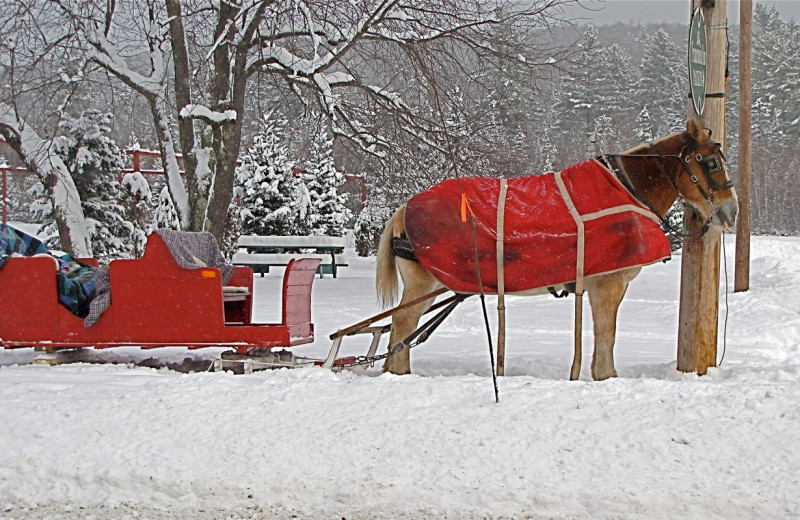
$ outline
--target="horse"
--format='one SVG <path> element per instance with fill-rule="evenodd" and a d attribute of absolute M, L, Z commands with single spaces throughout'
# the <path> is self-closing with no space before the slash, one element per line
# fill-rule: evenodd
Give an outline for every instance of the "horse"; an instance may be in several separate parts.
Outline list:
<path fill-rule="evenodd" d="M 738 210 L 737 196 L 727 172 L 720 144 L 711 138 L 711 131 L 704 128 L 695 117 L 686 122 L 686 130 L 640 145 L 620 154 L 602 155 L 603 159 L 612 165 L 611 170 L 630 194 L 664 223 L 666 214 L 679 195 L 705 222 L 704 231 L 711 227 L 724 230 L 734 225 Z M 425 300 L 425 296 L 446 286 L 414 258 L 413 252 L 398 249 L 397 245 L 405 236 L 406 203 L 397 210 L 386 224 L 379 243 L 376 266 L 376 289 L 379 300 L 386 308 L 396 301 L 399 290 L 398 272 L 402 282 L 402 295 L 398 309 L 392 316 L 390 343 L 391 354 L 386 357 L 382 370 L 396 374 L 411 374 L 409 347 L 393 348 L 415 331 L 421 317 L 433 303 L 432 299 Z M 594 325 L 594 349 L 590 374 L 595 381 L 617 376 L 613 357 L 618 309 L 629 284 L 642 271 L 641 265 L 584 278 L 583 288 L 588 294 Z M 538 289 L 524 294 L 537 294 L 574 289 L 574 283 L 565 283 L 558 286 Z M 436 230 L 436 222 L 430 222 L 430 228 Z M 420 299 L 420 303 L 405 305 Z"/>

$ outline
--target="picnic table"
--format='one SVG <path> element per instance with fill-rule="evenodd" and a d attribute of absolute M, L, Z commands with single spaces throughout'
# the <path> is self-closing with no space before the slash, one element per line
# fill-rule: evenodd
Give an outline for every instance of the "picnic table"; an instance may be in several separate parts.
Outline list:
<path fill-rule="evenodd" d="M 317 270 L 321 278 L 325 274 L 330 274 L 336 279 L 338 268 L 348 266 L 348 259 L 344 254 L 346 239 L 342 237 L 320 236 L 277 236 L 241 235 L 237 241 L 238 251 L 233 255 L 232 264 L 249 267 L 262 276 L 269 271 L 270 267 L 286 266 L 291 259 L 306 258 L 317 258 L 323 261 Z"/>

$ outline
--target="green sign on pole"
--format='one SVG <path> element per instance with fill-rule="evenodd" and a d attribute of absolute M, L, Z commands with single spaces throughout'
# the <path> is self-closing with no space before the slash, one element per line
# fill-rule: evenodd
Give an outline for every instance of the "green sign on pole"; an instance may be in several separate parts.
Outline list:
<path fill-rule="evenodd" d="M 694 12 L 691 20 L 689 38 L 688 61 L 690 88 L 690 93 L 695 111 L 698 115 L 702 115 L 705 103 L 706 87 L 705 82 L 707 41 L 704 16 L 701 9 L 697 8 Z"/>

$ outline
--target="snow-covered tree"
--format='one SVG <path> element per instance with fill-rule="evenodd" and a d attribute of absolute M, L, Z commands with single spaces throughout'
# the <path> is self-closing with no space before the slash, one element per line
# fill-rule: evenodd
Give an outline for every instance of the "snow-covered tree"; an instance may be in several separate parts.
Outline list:
<path fill-rule="evenodd" d="M 616 143 L 617 139 L 618 133 L 610 117 L 604 114 L 600 114 L 594 121 L 594 128 L 590 138 L 591 142 L 596 142 L 600 148 L 600 150 L 605 150 L 609 149 L 609 143 Z"/>
<path fill-rule="evenodd" d="M 630 143 L 621 144 L 618 139 L 632 134 L 634 120 L 638 110 L 632 103 L 631 94 L 637 78 L 637 69 L 630 65 L 630 59 L 626 51 L 618 44 L 607 46 L 600 41 L 598 29 L 590 25 L 586 30 L 579 46 L 579 52 L 568 69 L 566 79 L 561 83 L 562 93 L 557 106 L 559 113 L 559 143 L 561 163 L 565 166 L 585 159 L 597 153 L 593 140 L 606 151 L 612 151 L 622 146 L 628 147 Z M 599 130 L 607 129 L 603 140 L 597 139 Z"/>
<path fill-rule="evenodd" d="M 769 8 L 762 4 L 756 4 L 753 20 L 758 29 L 754 35 L 752 60 L 754 64 L 752 82 L 754 103 L 769 103 L 776 109 L 773 113 L 779 117 L 778 123 L 782 128 L 782 132 L 795 137 L 800 136 L 800 61 L 797 56 L 798 48 L 800 44 L 800 23 L 794 20 L 784 21 L 775 7 Z"/>
<path fill-rule="evenodd" d="M 153 229 L 169 229 L 180 230 L 180 221 L 168 189 L 165 185 L 160 192 L 158 201 L 158 205 L 155 211 L 152 226 Z"/>
<path fill-rule="evenodd" d="M 363 257 L 374 255 L 377 253 L 378 245 L 385 225 L 393 213 L 391 209 L 378 205 L 369 205 L 357 216 L 354 232 L 356 254 Z"/>
<path fill-rule="evenodd" d="M 568 165 L 559 163 L 558 158 L 559 127 L 561 127 L 560 118 L 561 114 L 555 109 L 560 90 L 560 82 L 555 81 L 548 90 L 539 93 L 536 98 L 536 102 L 530 108 L 530 118 L 533 123 L 529 129 L 530 162 L 526 171 L 528 174 L 554 171 Z"/>
<path fill-rule="evenodd" d="M 315 235 L 344 236 L 348 230 L 348 224 L 352 216 L 350 211 L 346 206 L 347 196 L 338 191 L 345 182 L 345 174 L 338 170 L 334 162 L 332 146 L 333 142 L 329 137 L 326 129 L 322 129 L 315 135 L 310 152 L 310 157 L 306 165 L 306 172 L 302 177 L 310 197 L 310 213 L 309 218 L 310 232 Z"/>
<path fill-rule="evenodd" d="M 683 221 L 684 215 L 684 201 L 680 196 L 669 209 L 665 217 L 666 225 L 662 224 L 662 229 L 669 239 L 671 251 L 674 252 L 682 248 L 684 240 L 683 235 L 685 232 Z"/>
<path fill-rule="evenodd" d="M 136 242 L 133 224 L 129 221 L 125 207 L 118 203 L 121 194 L 117 176 L 124 166 L 125 155 L 108 135 L 110 131 L 111 115 L 93 110 L 88 110 L 76 118 L 66 118 L 60 125 L 65 134 L 54 140 L 54 150 L 64 162 L 70 173 L 78 191 L 86 220 L 94 256 L 101 259 L 108 259 L 133 256 Z"/>
<path fill-rule="evenodd" d="M 240 206 L 241 234 L 276 235 L 280 236 L 309 234 L 310 229 L 310 195 L 302 181 L 294 172 L 294 162 L 290 160 L 288 150 L 282 140 L 283 133 L 286 122 L 280 118 L 264 117 L 261 132 L 255 137 L 253 145 L 241 158 L 242 164 L 237 171 L 238 191 Z"/>
<path fill-rule="evenodd" d="M 573 149 L 562 151 L 568 156 L 565 162 L 570 165 L 594 153 L 588 139 L 594 130 L 594 121 L 598 115 L 596 89 L 599 88 L 596 81 L 603 73 L 599 68 L 602 48 L 598 35 L 598 29 L 590 24 L 584 33 L 583 38 L 579 44 L 579 52 L 567 71 L 567 80 L 562 83 L 563 88 L 560 99 L 556 108 L 561 115 L 559 122 L 560 137 L 566 140 Z"/>
<path fill-rule="evenodd" d="M 651 117 L 647 106 L 644 106 L 636 117 L 636 135 L 639 140 L 647 142 L 652 141 L 655 137 L 651 130 L 656 126 Z"/>
<path fill-rule="evenodd" d="M 126 210 L 132 229 L 133 256 L 137 258 L 143 254 L 149 225 L 149 217 L 151 210 L 151 201 L 152 197 L 150 187 L 143 175 L 139 172 L 126 173 L 122 180 L 120 194 L 120 203 Z"/>
<path fill-rule="evenodd" d="M 754 172 L 751 192 L 753 231 L 764 233 L 797 233 L 800 229 L 800 214 L 797 210 L 796 195 L 800 190 L 800 151 L 796 145 L 800 136 L 800 66 L 797 56 L 800 45 L 800 24 L 795 20 L 785 21 L 775 8 L 769 8 L 762 4 L 756 4 L 753 17 L 754 32 L 753 39 L 752 115 L 753 161 Z"/>
<path fill-rule="evenodd" d="M 599 57 L 597 75 L 594 79 L 596 86 L 595 108 L 599 114 L 608 118 L 614 128 L 617 135 L 630 135 L 633 127 L 631 123 L 638 111 L 632 102 L 631 92 L 634 88 L 638 79 L 637 69 L 632 65 L 628 52 L 619 44 L 615 44 L 602 48 Z"/>

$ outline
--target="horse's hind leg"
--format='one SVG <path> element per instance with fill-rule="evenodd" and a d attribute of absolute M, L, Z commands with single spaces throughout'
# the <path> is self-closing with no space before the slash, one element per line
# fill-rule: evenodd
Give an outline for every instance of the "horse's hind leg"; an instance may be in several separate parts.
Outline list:
<path fill-rule="evenodd" d="M 437 289 L 441 284 L 427 271 L 419 263 L 398 258 L 397 263 L 403 283 L 403 290 L 400 305 L 407 303 L 423 296 Z M 416 330 L 421 317 L 433 303 L 433 298 L 426 301 L 395 313 L 392 318 L 392 326 L 389 344 L 390 348 L 405 339 Z M 395 374 L 411 374 L 409 349 L 405 348 L 400 352 L 387 356 L 382 369 Z"/>
<path fill-rule="evenodd" d="M 594 352 L 591 367 L 592 376 L 594 380 L 602 380 L 617 376 L 614 364 L 613 352 L 616 332 L 616 323 L 619 306 L 625 294 L 630 280 L 638 273 L 638 269 L 634 270 L 628 270 L 587 279 L 586 286 L 591 306 L 594 325 Z"/>

